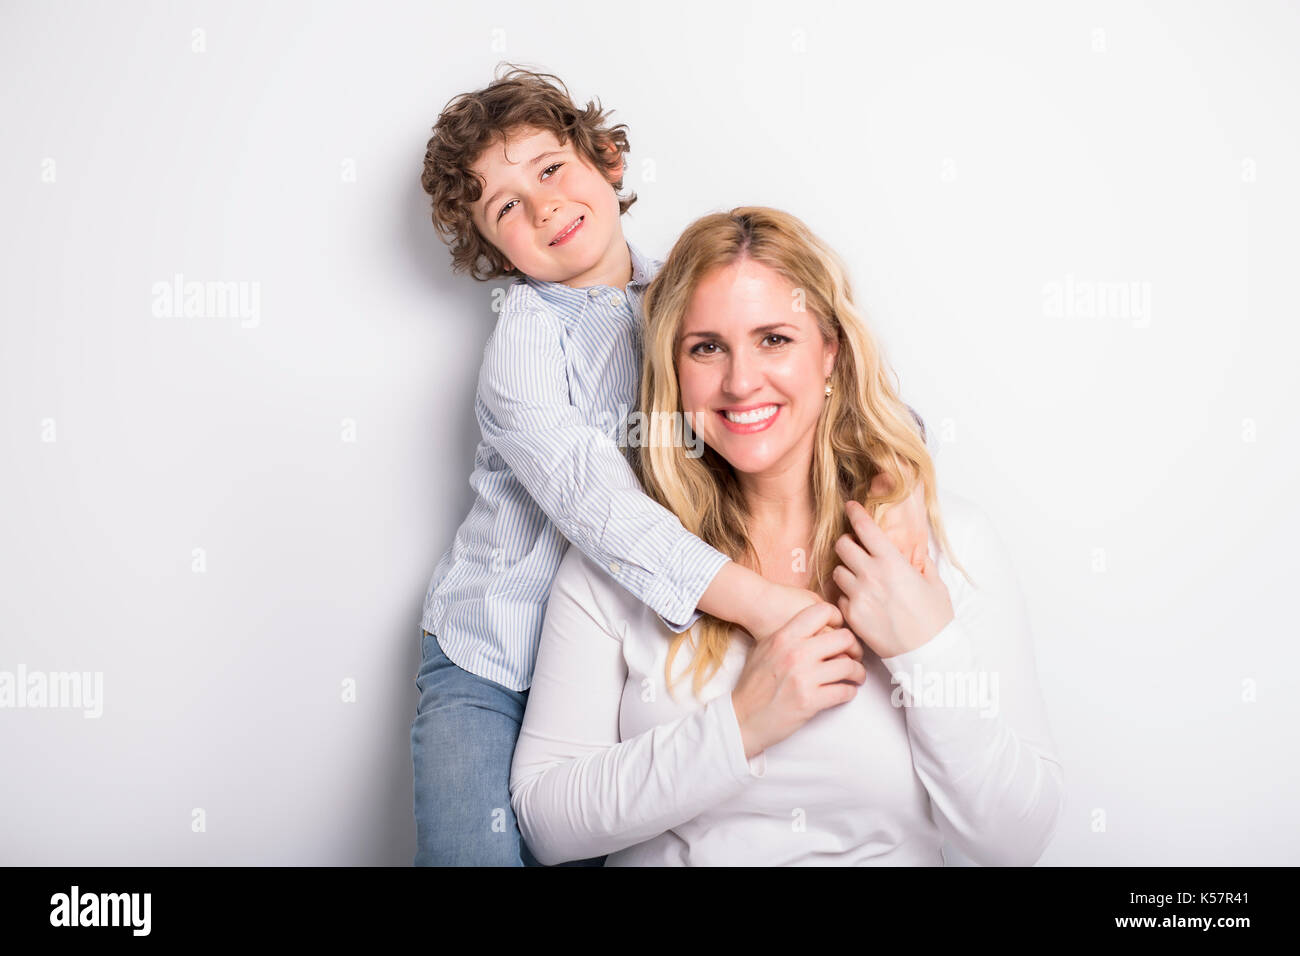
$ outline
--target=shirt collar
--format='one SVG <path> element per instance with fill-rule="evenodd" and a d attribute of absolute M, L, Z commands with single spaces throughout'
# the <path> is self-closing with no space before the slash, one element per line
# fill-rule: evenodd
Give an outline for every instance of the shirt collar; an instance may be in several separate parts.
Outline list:
<path fill-rule="evenodd" d="M 636 246 L 628 241 L 628 246 L 631 257 L 633 271 L 631 284 L 643 289 L 649 284 L 653 277 L 649 274 L 650 261 L 640 253 Z"/>
<path fill-rule="evenodd" d="M 523 280 L 535 290 L 544 301 L 566 312 L 579 312 L 595 288 L 610 288 L 606 287 L 574 288 L 557 282 L 541 280 L 525 275 Z M 653 277 L 650 272 L 650 260 L 646 258 L 634 244 L 627 242 L 632 268 L 632 276 L 627 288 L 642 292 Z M 617 289 L 621 294 L 624 289 Z"/>

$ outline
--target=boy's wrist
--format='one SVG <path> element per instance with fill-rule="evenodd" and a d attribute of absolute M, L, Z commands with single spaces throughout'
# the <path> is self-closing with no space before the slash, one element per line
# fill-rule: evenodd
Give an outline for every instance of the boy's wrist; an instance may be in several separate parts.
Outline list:
<path fill-rule="evenodd" d="M 742 627 L 751 633 L 760 625 L 763 619 L 761 614 L 765 582 L 757 573 L 732 560 L 728 560 L 720 569 L 702 596 L 699 605 L 699 610 Z"/>

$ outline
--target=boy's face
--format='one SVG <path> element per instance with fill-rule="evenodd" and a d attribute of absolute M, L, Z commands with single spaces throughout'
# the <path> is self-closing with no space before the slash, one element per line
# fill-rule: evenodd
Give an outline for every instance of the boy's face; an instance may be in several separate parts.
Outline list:
<path fill-rule="evenodd" d="M 522 128 L 489 146 L 471 168 L 486 184 L 479 200 L 472 205 L 472 219 L 483 237 L 498 249 L 513 267 L 538 280 L 559 282 L 575 287 L 600 283 L 597 276 L 608 275 L 626 241 L 622 235 L 618 197 L 612 186 L 621 176 L 620 172 L 607 175 L 588 164 L 570 141 L 562 146 L 552 132 Z M 561 244 L 554 241 L 567 231 Z"/>

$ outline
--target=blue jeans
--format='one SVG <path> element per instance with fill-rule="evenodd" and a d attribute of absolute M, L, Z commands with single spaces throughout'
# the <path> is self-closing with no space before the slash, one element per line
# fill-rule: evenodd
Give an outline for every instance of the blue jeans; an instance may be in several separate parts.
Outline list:
<path fill-rule="evenodd" d="M 416 682 L 420 702 L 410 730 L 414 773 L 414 810 L 417 832 L 416 866 L 540 866 L 522 839 L 509 798 L 510 767 L 528 695 L 465 671 L 445 656 L 435 636 L 421 629 L 422 659 Z M 604 857 L 564 865 L 603 865 Z"/>

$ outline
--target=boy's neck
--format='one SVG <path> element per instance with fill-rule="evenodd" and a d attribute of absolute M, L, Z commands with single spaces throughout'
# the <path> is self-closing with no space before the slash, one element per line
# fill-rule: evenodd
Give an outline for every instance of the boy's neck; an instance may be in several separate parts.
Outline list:
<path fill-rule="evenodd" d="M 578 289 L 596 286 L 606 286 L 622 290 L 632 281 L 633 269 L 629 247 L 620 229 L 599 262 L 590 269 L 568 280 L 563 280 L 561 284 Z"/>

